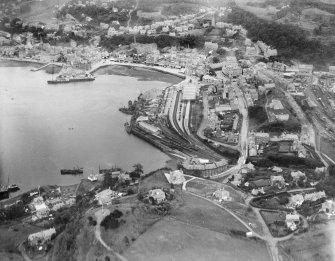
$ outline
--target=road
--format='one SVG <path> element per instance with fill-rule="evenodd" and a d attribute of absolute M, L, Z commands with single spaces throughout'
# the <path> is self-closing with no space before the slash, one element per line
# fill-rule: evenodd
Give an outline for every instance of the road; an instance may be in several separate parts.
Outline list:
<path fill-rule="evenodd" d="M 128 260 L 118 253 L 116 252 L 105 243 L 101 237 L 101 223 L 106 216 L 110 214 L 110 210 L 108 209 L 103 209 L 101 210 L 97 210 L 99 211 L 95 212 L 95 215 L 97 219 L 97 224 L 95 227 L 95 236 L 98 241 L 109 251 L 119 259 L 119 260 L 124 261 L 128 261 Z"/>

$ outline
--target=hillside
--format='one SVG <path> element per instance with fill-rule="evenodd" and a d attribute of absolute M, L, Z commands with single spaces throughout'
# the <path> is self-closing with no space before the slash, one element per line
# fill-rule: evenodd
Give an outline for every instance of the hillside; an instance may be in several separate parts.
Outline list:
<path fill-rule="evenodd" d="M 335 2 L 331 0 L 280 0 L 276 1 L 272 0 L 258 0 L 254 1 L 248 0 L 235 0 L 236 4 L 242 9 L 251 13 L 262 19 L 282 24 L 294 25 L 302 29 L 307 34 L 309 38 L 317 39 L 324 43 L 328 43 L 335 39 Z"/>

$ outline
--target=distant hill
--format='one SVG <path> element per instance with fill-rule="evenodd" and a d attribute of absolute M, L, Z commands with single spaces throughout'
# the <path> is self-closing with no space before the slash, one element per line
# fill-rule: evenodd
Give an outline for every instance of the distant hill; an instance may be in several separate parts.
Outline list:
<path fill-rule="evenodd" d="M 235 0 L 235 3 L 241 8 L 255 15 L 260 18 L 270 21 L 274 21 L 278 23 L 297 26 L 302 29 L 308 34 L 310 38 L 317 39 L 325 43 L 335 40 L 335 0 Z"/>

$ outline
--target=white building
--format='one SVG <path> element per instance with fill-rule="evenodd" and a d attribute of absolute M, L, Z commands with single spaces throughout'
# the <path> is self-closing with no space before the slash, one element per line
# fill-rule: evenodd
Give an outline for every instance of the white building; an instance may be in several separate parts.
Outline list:
<path fill-rule="evenodd" d="M 35 233 L 28 236 L 28 241 L 29 245 L 34 246 L 38 245 L 39 244 L 43 244 L 48 241 L 51 240 L 52 235 L 56 234 L 56 232 L 55 228 L 51 228 L 51 229 L 46 230 Z"/>

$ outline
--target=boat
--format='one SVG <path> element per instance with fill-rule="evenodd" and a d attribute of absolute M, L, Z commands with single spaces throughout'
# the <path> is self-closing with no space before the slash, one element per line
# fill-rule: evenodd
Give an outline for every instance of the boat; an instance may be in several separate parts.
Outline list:
<path fill-rule="evenodd" d="M 55 80 L 48 80 L 47 83 L 50 84 L 68 83 L 73 82 L 90 81 L 96 80 L 94 79 L 96 78 L 92 75 L 88 73 L 84 74 L 86 75 L 68 76 L 60 75 L 55 78 Z"/>
<path fill-rule="evenodd" d="M 62 176 L 63 175 L 79 175 L 83 174 L 83 168 L 75 168 L 71 169 L 61 169 L 60 171 Z"/>
<path fill-rule="evenodd" d="M 19 186 L 15 184 L 13 184 L 8 186 L 7 185 L 7 190 L 10 192 L 15 192 L 19 190 L 20 190 Z"/>
<path fill-rule="evenodd" d="M 127 133 L 130 134 L 131 134 L 131 127 L 129 123 L 127 121 L 124 125 L 125 128 Z"/>
<path fill-rule="evenodd" d="M 96 182 L 98 180 L 97 175 L 94 175 L 93 173 L 88 176 L 88 180 L 90 180 L 92 182 Z"/>
<path fill-rule="evenodd" d="M 0 189 L 0 200 L 7 199 L 9 198 L 9 192 L 7 188 L 1 186 Z"/>

